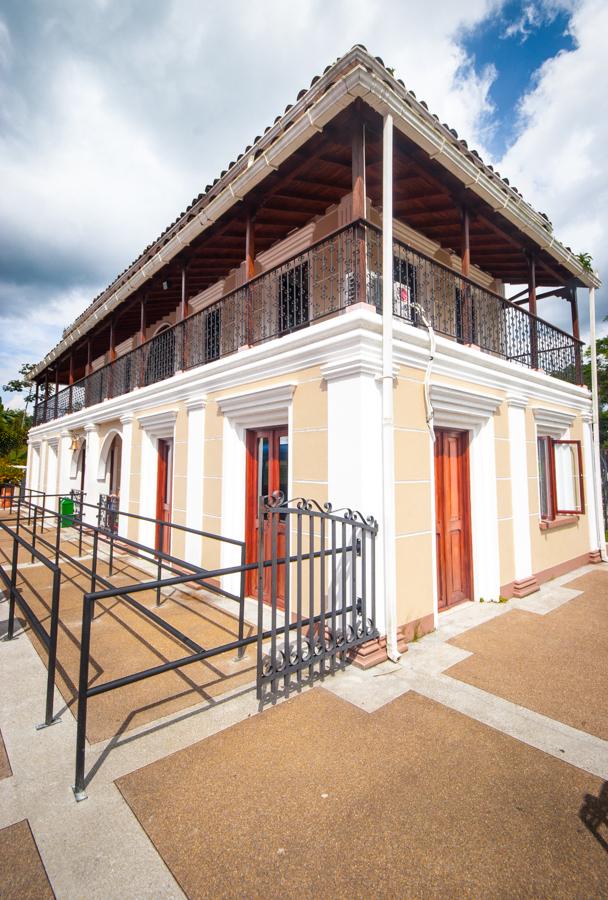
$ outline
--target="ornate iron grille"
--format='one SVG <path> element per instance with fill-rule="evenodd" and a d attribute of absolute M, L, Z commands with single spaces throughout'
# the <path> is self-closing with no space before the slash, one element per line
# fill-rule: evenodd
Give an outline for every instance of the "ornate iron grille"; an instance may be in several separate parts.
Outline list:
<path fill-rule="evenodd" d="M 176 364 L 176 329 L 168 327 L 155 336 L 146 346 L 144 385 L 149 385 L 172 376 L 177 371 Z"/>
<path fill-rule="evenodd" d="M 314 501 L 301 499 L 285 501 L 281 492 L 269 497 L 259 497 L 258 594 L 258 611 L 257 676 L 258 696 L 263 702 L 289 693 L 290 689 L 330 674 L 346 663 L 359 645 L 377 638 L 375 580 L 376 574 L 375 543 L 378 527 L 376 521 L 352 510 L 333 510 L 331 504 L 321 506 Z M 264 599 L 269 594 L 271 629 L 264 632 Z M 269 559 L 266 549 L 270 542 Z"/>
<path fill-rule="evenodd" d="M 115 534 L 118 530 L 119 508 L 119 500 L 117 496 L 112 494 L 100 495 L 99 501 L 98 518 L 98 527 L 104 531 Z"/>
<path fill-rule="evenodd" d="M 309 265 L 307 259 L 304 262 L 281 274 L 278 280 L 278 306 L 279 324 L 278 329 L 280 333 L 291 331 L 309 323 Z"/>
<path fill-rule="evenodd" d="M 352 223 L 276 267 L 260 275 L 219 300 L 77 382 L 38 402 L 33 413 L 35 425 L 170 377 L 178 371 L 212 362 L 248 345 L 257 344 L 330 316 L 357 302 L 365 302 L 382 311 L 382 232 L 370 223 Z M 571 336 L 406 245 L 395 240 L 393 250 L 393 314 L 412 325 L 419 325 L 413 303 L 421 303 L 438 333 L 528 367 L 540 368 L 552 376 L 579 384 L 581 380 L 581 344 Z"/>
<path fill-rule="evenodd" d="M 472 344 L 485 351 L 532 368 L 540 368 L 552 376 L 575 383 L 579 381 L 581 342 L 547 322 L 532 315 L 526 310 L 483 288 L 466 278 L 397 241 L 394 247 L 394 279 L 406 284 L 408 292 L 424 307 L 434 328 L 437 332 L 460 342 Z M 407 303 L 402 311 L 394 301 L 394 314 L 416 324 Z"/>

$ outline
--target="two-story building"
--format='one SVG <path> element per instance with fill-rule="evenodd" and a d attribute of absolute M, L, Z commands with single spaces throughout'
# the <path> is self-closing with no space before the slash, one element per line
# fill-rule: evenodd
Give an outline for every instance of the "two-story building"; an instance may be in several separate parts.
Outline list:
<path fill-rule="evenodd" d="M 93 504 L 102 493 L 118 495 L 120 509 L 247 540 L 249 560 L 256 558 L 257 496 L 276 490 L 358 509 L 379 519 L 382 551 L 376 574 L 382 609 L 378 625 L 394 655 L 398 641 L 434 628 L 442 611 L 462 601 L 527 595 L 552 576 L 599 558 L 604 542 L 591 394 L 582 384 L 577 291 L 600 283 L 556 237 L 547 216 L 534 210 L 518 192 L 364 48 L 356 45 L 302 92 L 81 315 L 34 370 L 37 396 L 28 463 L 28 486 L 53 494 L 81 488 Z M 171 553 L 209 568 L 232 563 L 196 536 L 177 533 Z M 537 314 L 555 303 L 571 311 L 571 329 L 563 332 Z M 129 534 L 150 545 L 160 539 L 153 524 L 132 519 Z M 513 300 L 505 299 L 510 285 L 521 286 Z M 381 654 L 371 647 L 368 662 Z"/>

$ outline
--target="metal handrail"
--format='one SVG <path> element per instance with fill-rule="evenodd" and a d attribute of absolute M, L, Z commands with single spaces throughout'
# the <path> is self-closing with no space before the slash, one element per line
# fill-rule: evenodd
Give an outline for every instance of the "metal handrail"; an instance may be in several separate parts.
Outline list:
<path fill-rule="evenodd" d="M 55 555 L 54 563 L 37 550 L 34 545 L 19 534 L 20 526 L 20 505 L 18 506 L 15 530 L 0 519 L 0 529 L 9 535 L 13 542 L 10 578 L 0 562 L 0 575 L 8 588 L 9 606 L 6 640 L 11 641 L 14 636 L 15 606 L 17 604 L 25 615 L 34 631 L 47 651 L 47 678 L 44 721 L 37 728 L 47 727 L 60 720 L 53 713 L 57 652 L 61 574 L 61 569 L 58 564 L 59 552 L 59 528 L 57 532 L 57 545 L 54 549 Z M 32 561 L 36 559 L 53 573 L 50 615 L 50 628 L 48 633 L 39 618 L 25 599 L 22 592 L 17 586 L 18 558 L 19 546 L 31 553 Z"/>

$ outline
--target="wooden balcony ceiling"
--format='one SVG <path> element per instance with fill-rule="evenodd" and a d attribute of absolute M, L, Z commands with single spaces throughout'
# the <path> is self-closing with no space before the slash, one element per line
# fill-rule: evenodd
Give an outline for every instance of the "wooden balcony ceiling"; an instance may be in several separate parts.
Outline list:
<path fill-rule="evenodd" d="M 254 216 L 255 250 L 256 256 L 337 203 L 352 190 L 352 150 L 354 129 L 365 126 L 366 193 L 376 208 L 380 208 L 382 168 L 381 117 L 362 102 L 340 114 L 296 153 L 292 154 L 278 170 L 268 175 L 245 199 L 203 233 L 114 313 L 114 346 L 137 333 L 140 325 L 140 299 L 146 297 L 146 325 L 162 320 L 180 305 L 182 286 L 182 267 L 186 267 L 186 297 L 192 297 L 225 277 L 244 261 L 247 219 Z M 462 205 L 466 203 L 470 211 L 471 262 L 507 283 L 525 284 L 529 275 L 526 252 L 533 249 L 527 238 L 502 219 L 443 168 L 397 131 L 394 158 L 395 184 L 394 205 L 395 217 L 448 249 L 460 254 L 462 226 Z M 573 276 L 535 246 L 539 285 L 562 286 Z M 109 324 L 104 322 L 90 333 L 92 360 L 105 352 L 109 345 Z M 86 361 L 86 341 L 74 346 L 75 377 L 82 377 Z M 60 380 L 67 378 L 68 365 L 66 357 L 59 364 Z"/>

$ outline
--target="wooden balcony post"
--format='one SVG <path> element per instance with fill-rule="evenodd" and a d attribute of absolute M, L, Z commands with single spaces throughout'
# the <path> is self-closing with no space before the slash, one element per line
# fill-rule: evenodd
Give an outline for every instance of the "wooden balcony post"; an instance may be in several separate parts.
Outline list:
<path fill-rule="evenodd" d="M 107 393 L 108 397 L 113 397 L 113 392 L 114 368 L 113 364 L 116 358 L 115 341 L 115 321 L 113 316 L 110 321 L 109 346 L 109 356 L 108 379 L 108 386 Z"/>
<path fill-rule="evenodd" d="M 145 340 L 146 320 L 146 302 L 147 298 L 144 294 L 140 301 L 140 317 L 139 340 L 138 346 L 142 348 Z M 139 387 L 143 386 L 145 381 L 145 365 L 144 358 L 145 352 L 141 348 L 140 353 L 140 358 Z"/>
<path fill-rule="evenodd" d="M 255 275 L 255 228 L 256 218 L 255 213 L 249 212 L 246 219 L 245 242 L 245 278 L 248 283 Z M 252 343 L 253 337 L 253 311 L 252 307 L 253 303 L 252 293 L 249 287 L 245 293 L 243 316 L 243 323 L 242 332 L 239 343 L 246 346 Z"/>
<path fill-rule="evenodd" d="M 48 397 L 48 370 L 46 370 L 45 373 L 44 399 L 44 421 L 47 421 Z"/>
<path fill-rule="evenodd" d="M 536 263 L 534 254 L 531 253 L 528 257 L 528 271 L 529 275 L 528 282 L 528 295 L 530 319 L 530 339 L 531 361 L 531 367 L 538 370 L 538 337 L 536 317 L 537 316 L 536 289 Z"/>
<path fill-rule="evenodd" d="M 576 342 L 574 346 L 576 384 L 583 385 L 581 352 L 580 339 L 580 330 L 578 310 L 577 293 L 576 285 L 570 289 L 570 298 L 572 321 L 572 335 Z"/>
<path fill-rule="evenodd" d="M 69 385 L 68 404 L 68 412 L 71 413 L 73 408 L 73 394 L 74 372 L 74 354 L 72 349 L 70 354 L 69 363 L 69 374 L 68 381 Z"/>
<path fill-rule="evenodd" d="M 39 383 L 37 379 L 35 382 L 35 394 L 34 417 L 34 425 L 38 424 L 38 419 L 39 387 Z"/>
<path fill-rule="evenodd" d="M 471 344 L 475 342 L 475 336 L 473 326 L 473 321 L 472 298 L 470 287 L 467 282 L 462 282 L 461 298 L 462 332 L 462 339 L 464 343 Z M 464 278 L 469 278 L 470 274 L 470 218 L 468 208 L 463 205 L 461 209 L 461 273 Z"/>
<path fill-rule="evenodd" d="M 58 418 L 58 403 L 59 381 L 59 365 L 57 360 L 56 364 L 55 375 L 55 386 L 54 409 L 54 418 Z"/>
<path fill-rule="evenodd" d="M 181 268 L 181 290 L 180 313 L 180 320 L 183 324 L 188 314 L 187 289 L 187 267 L 184 263 Z M 186 329 L 186 325 L 182 324 L 181 328 L 182 336 L 182 370 L 187 369 L 187 352 Z"/>
<path fill-rule="evenodd" d="M 352 217 L 355 224 L 354 246 L 356 281 L 355 302 L 365 302 L 367 298 L 366 283 L 366 271 L 367 267 L 366 250 L 366 232 L 364 226 L 358 223 L 366 218 L 366 167 L 365 144 L 365 124 L 355 115 L 352 133 L 351 152 L 352 192 Z"/>
<path fill-rule="evenodd" d="M 87 376 L 91 374 L 92 363 L 91 344 L 91 340 L 90 335 L 87 339 L 87 356 L 86 369 L 85 373 Z"/>

